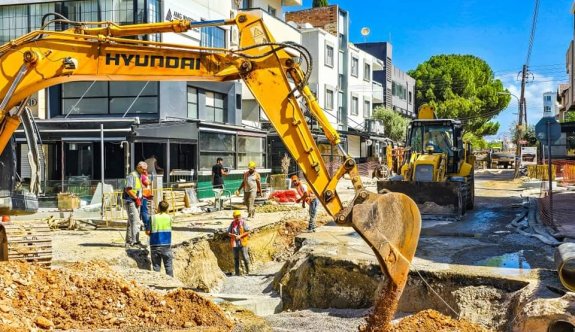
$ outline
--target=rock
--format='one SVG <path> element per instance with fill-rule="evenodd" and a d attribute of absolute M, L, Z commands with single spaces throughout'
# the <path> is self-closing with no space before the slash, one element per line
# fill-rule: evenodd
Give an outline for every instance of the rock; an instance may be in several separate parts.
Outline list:
<path fill-rule="evenodd" d="M 49 329 L 53 327 L 54 327 L 54 323 L 52 321 L 41 316 L 38 316 L 34 321 L 35 324 L 39 327 L 43 329 Z"/>
<path fill-rule="evenodd" d="M 13 310 L 12 309 L 10 306 L 4 305 L 0 305 L 0 311 L 5 312 L 3 313 L 7 313 Z"/>
<path fill-rule="evenodd" d="M 192 322 L 188 321 L 184 323 L 183 327 L 186 328 L 191 328 L 195 326 Z"/>

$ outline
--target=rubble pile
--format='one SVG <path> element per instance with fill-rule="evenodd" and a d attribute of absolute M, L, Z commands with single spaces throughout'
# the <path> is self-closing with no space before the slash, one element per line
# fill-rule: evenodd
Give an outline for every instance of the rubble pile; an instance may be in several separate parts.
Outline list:
<path fill-rule="evenodd" d="M 104 262 L 77 263 L 64 269 L 54 270 L 46 269 L 36 265 L 19 262 L 3 262 L 0 266 L 0 330 L 63 329 L 96 329 L 107 328 L 118 329 L 149 328 L 170 330 L 199 328 L 203 331 L 230 331 L 233 325 L 219 307 L 192 291 L 180 289 L 164 294 L 139 286 L 133 281 L 128 281 L 115 272 Z"/>
<path fill-rule="evenodd" d="M 442 332 L 452 331 L 463 332 L 487 332 L 489 330 L 481 326 L 462 319 L 459 320 L 451 318 L 434 310 L 428 309 L 429 310 L 424 310 L 403 319 L 396 325 L 392 329 L 393 332 L 431 331 Z"/>

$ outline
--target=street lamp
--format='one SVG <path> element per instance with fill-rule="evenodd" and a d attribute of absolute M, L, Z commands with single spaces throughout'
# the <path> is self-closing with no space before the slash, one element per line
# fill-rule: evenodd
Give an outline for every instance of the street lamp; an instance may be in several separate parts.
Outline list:
<path fill-rule="evenodd" d="M 517 137 L 516 142 L 515 164 L 514 162 L 515 173 L 514 177 L 517 177 L 519 173 L 519 164 L 521 152 L 520 141 L 522 137 L 522 106 L 521 99 L 514 94 L 507 91 L 503 92 L 502 90 L 501 92 L 497 92 L 497 94 L 504 95 L 509 95 L 514 97 L 517 99 L 519 112 L 516 133 Z"/>

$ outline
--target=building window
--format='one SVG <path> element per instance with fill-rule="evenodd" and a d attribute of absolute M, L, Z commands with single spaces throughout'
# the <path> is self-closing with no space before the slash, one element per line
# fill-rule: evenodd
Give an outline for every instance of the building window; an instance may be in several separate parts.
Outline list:
<path fill-rule="evenodd" d="M 545 96 L 545 100 L 550 102 L 551 100 L 551 96 Z"/>
<path fill-rule="evenodd" d="M 363 117 L 365 118 L 369 118 L 371 115 L 371 108 L 370 101 L 368 100 L 364 100 Z"/>
<path fill-rule="evenodd" d="M 252 8 L 252 1 L 250 0 L 242 0 L 242 6 L 241 8 L 243 9 Z"/>
<path fill-rule="evenodd" d="M 264 167 L 264 161 L 266 160 L 265 147 L 265 138 L 259 137 L 238 136 L 237 141 L 238 164 L 237 167 L 240 168 L 247 168 L 249 161 L 254 161 L 258 167 Z"/>
<path fill-rule="evenodd" d="M 267 10 L 270 15 L 276 17 L 276 8 L 270 6 L 269 5 Z"/>
<path fill-rule="evenodd" d="M 358 113 L 359 101 L 358 97 L 352 97 L 351 108 L 351 115 L 356 115 L 357 117 Z"/>
<path fill-rule="evenodd" d="M 224 100 L 224 96 L 223 94 L 207 91 L 205 92 L 206 106 L 206 116 L 203 120 L 211 121 L 219 123 L 225 123 Z"/>
<path fill-rule="evenodd" d="M 331 67 L 335 66 L 334 65 L 334 49 L 333 47 L 329 45 L 325 45 L 325 65 Z"/>
<path fill-rule="evenodd" d="M 358 58 L 352 57 L 351 66 L 351 75 L 355 77 L 358 77 L 358 70 L 359 62 Z"/>
<path fill-rule="evenodd" d="M 409 104 L 412 104 L 412 93 L 410 90 L 408 93 L 408 100 Z"/>
<path fill-rule="evenodd" d="M 235 163 L 234 165 L 236 145 L 235 147 L 236 138 L 235 135 L 231 134 L 207 132 L 200 132 L 199 140 L 202 144 L 199 144 L 200 155 L 199 162 L 199 170 L 211 170 L 212 165 L 213 165 L 218 157 L 223 158 L 226 164 L 225 166 L 229 166 L 235 168 Z"/>
<path fill-rule="evenodd" d="M 334 91 L 330 89 L 326 88 L 325 101 L 325 109 L 332 110 L 333 108 L 334 95 Z"/>
<path fill-rule="evenodd" d="M 343 92 L 339 91 L 341 92 L 338 92 L 338 104 L 337 123 L 341 125 L 344 118 L 344 113 L 343 100 L 344 100 L 343 96 Z"/>
<path fill-rule="evenodd" d="M 97 81 L 93 82 L 77 82 L 62 84 L 62 105 L 61 114 L 65 116 L 70 115 L 128 114 L 151 114 L 158 113 L 158 82 L 106 82 Z"/>
<path fill-rule="evenodd" d="M 371 82 L 371 68 L 370 64 L 366 63 L 364 63 L 364 70 L 363 77 L 364 75 L 364 80 L 369 82 L 370 80 Z"/>
<path fill-rule="evenodd" d="M 221 48 L 226 48 L 225 37 L 225 30 L 218 27 L 201 27 L 201 39 L 200 46 L 206 47 Z"/>
<path fill-rule="evenodd" d="M 403 100 L 406 100 L 407 98 L 407 92 L 406 87 L 394 81 L 392 83 L 392 95 L 397 97 Z"/>
<path fill-rule="evenodd" d="M 192 87 L 188 87 L 187 90 L 187 117 L 191 119 L 198 119 L 198 98 L 197 89 Z"/>

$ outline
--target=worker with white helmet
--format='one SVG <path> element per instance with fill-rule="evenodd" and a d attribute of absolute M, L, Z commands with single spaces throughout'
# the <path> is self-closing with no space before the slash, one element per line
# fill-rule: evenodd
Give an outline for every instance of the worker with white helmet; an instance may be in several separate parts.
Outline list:
<path fill-rule="evenodd" d="M 260 175 L 256 170 L 256 164 L 253 160 L 248 163 L 248 171 L 245 172 L 243 176 L 243 180 L 240 186 L 236 192 L 237 197 L 243 188 L 244 194 L 244 203 L 247 207 L 248 211 L 248 218 L 253 218 L 255 214 L 255 201 L 256 195 L 261 197 L 261 179 Z"/>

